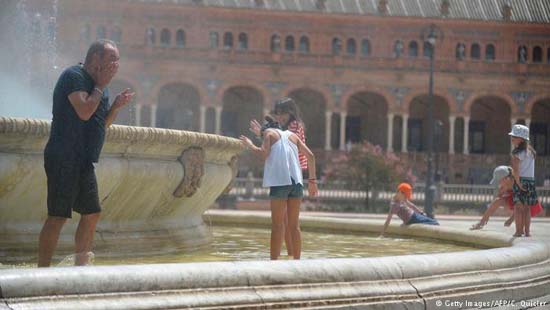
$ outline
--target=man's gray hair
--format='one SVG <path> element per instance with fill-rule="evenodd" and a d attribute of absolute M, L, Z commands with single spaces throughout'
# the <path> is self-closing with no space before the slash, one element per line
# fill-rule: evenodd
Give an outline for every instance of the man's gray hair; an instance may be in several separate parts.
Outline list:
<path fill-rule="evenodd" d="M 116 43 L 113 41 L 106 39 L 101 39 L 92 43 L 89 48 L 85 59 L 85 64 L 89 64 L 92 60 L 93 55 L 97 53 L 100 58 L 103 58 L 105 51 L 107 45 L 110 45 L 117 49 Z"/>

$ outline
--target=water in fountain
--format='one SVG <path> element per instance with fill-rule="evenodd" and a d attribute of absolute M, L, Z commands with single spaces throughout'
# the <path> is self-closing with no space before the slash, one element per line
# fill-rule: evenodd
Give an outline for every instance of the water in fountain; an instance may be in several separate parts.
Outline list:
<path fill-rule="evenodd" d="M 46 6 L 44 10 L 30 9 L 26 1 L 4 0 L 1 5 L 0 16 L 0 41 L 2 45 L 11 47 L 0 50 L 0 116 L 27 117 L 46 119 L 51 119 L 51 101 L 54 79 L 60 73 L 57 66 L 56 33 L 57 0 Z"/>

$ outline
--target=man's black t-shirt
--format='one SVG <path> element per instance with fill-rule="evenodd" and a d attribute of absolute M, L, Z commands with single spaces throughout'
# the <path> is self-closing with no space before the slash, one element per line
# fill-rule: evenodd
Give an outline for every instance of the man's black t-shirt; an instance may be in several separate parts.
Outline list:
<path fill-rule="evenodd" d="M 68 96 L 72 93 L 78 91 L 92 92 L 95 84 L 92 78 L 84 69 L 81 65 L 68 67 L 61 75 L 54 89 L 53 98 L 53 107 L 52 111 L 53 115 L 50 137 L 45 149 L 45 156 L 66 161 L 82 161 L 97 162 L 104 142 L 105 132 L 105 119 L 109 110 L 108 95 L 108 91 L 106 88 L 100 104 L 96 111 L 88 121 L 82 121 L 77 114 L 70 102 Z"/>
<path fill-rule="evenodd" d="M 105 120 L 110 109 L 109 102 L 109 92 L 107 88 L 105 88 L 101 102 L 96 111 L 89 120 L 85 122 L 84 133 L 85 148 L 86 160 L 93 162 L 98 162 L 105 138 L 105 130 L 106 125 Z"/>

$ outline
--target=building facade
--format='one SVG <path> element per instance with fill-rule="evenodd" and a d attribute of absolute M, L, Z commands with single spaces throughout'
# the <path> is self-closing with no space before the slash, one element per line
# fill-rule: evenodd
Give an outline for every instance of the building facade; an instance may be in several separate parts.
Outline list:
<path fill-rule="evenodd" d="M 236 137 L 247 133 L 250 119 L 259 119 L 271 110 L 274 101 L 283 96 L 291 96 L 298 102 L 306 128 L 307 142 L 323 161 L 335 152 L 344 151 L 349 144 L 366 140 L 396 153 L 413 164 L 419 177 L 424 173 L 427 138 L 427 113 L 429 97 L 430 53 L 434 52 L 434 79 L 433 114 L 436 121 L 435 146 L 438 171 L 446 181 L 454 183 L 486 182 L 494 166 L 509 163 L 510 140 L 507 134 L 514 123 L 527 124 L 531 129 L 531 142 L 537 151 L 537 181 L 550 177 L 550 4 L 545 1 L 502 0 L 458 1 L 436 0 L 277 0 L 270 1 L 234 0 L 169 0 L 62 1 L 56 2 L 56 42 L 58 54 L 64 65 L 81 61 L 90 43 L 97 38 L 108 38 L 118 42 L 121 54 L 121 69 L 111 87 L 114 91 L 129 87 L 137 92 L 136 104 L 119 119 L 122 124 L 190 130 Z M 433 23 L 439 29 L 434 47 L 426 42 L 426 32 Z M 50 20 L 45 12 L 42 21 Z"/>

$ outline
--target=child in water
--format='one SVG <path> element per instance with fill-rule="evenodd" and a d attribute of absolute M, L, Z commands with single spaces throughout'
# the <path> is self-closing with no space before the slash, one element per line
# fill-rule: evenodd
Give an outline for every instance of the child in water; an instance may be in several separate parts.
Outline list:
<path fill-rule="evenodd" d="M 242 136 L 240 138 L 244 146 L 260 156 L 265 160 L 264 169 L 263 186 L 270 188 L 270 200 L 272 223 L 270 250 L 270 258 L 275 261 L 280 255 L 285 230 L 284 217 L 288 217 L 288 229 L 291 236 L 292 246 L 292 256 L 296 259 L 300 259 L 301 253 L 301 234 L 299 224 L 299 217 L 300 207 L 303 195 L 303 177 L 299 162 L 299 152 L 305 154 L 310 165 L 308 167 L 309 172 L 308 189 L 310 196 L 317 196 L 315 158 L 312 152 L 297 135 L 287 130 L 283 131 L 279 123 L 269 116 L 265 117 L 267 124 L 262 127 L 263 135 L 262 147 L 256 147 L 249 138 Z"/>
<path fill-rule="evenodd" d="M 396 193 L 391 201 L 390 208 L 387 218 L 380 236 L 384 236 L 385 233 L 392 219 L 393 214 L 396 214 L 402 220 L 404 225 L 416 224 L 439 225 L 439 224 L 436 220 L 426 216 L 424 212 L 414 205 L 410 200 L 412 197 L 412 186 L 407 183 L 400 183 Z"/>

